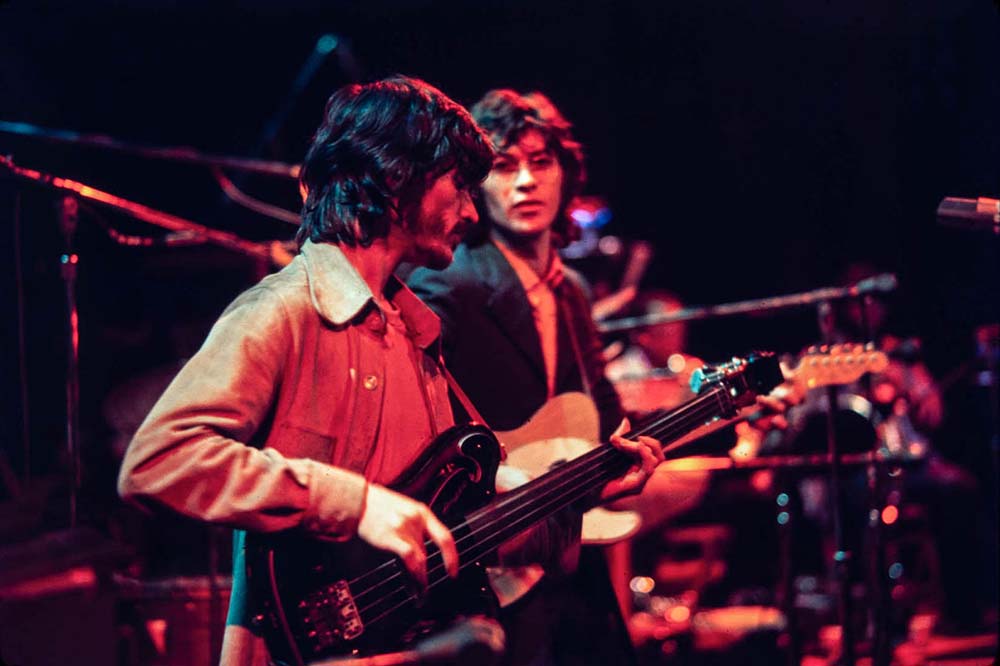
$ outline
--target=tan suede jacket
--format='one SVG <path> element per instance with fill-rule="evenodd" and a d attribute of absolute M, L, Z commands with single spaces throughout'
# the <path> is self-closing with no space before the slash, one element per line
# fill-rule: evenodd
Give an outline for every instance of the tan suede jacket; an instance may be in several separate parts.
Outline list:
<path fill-rule="evenodd" d="M 151 411 L 128 448 L 119 476 L 119 491 L 124 499 L 146 506 L 163 505 L 182 514 L 221 525 L 264 532 L 296 528 L 330 539 L 354 536 L 363 507 L 365 484 L 363 473 L 371 457 L 384 401 L 392 399 L 392 387 L 385 386 L 385 360 L 380 343 L 386 322 L 372 302 L 372 292 L 336 245 L 306 243 L 291 264 L 240 295 L 223 313 L 198 353 L 186 364 Z M 417 347 L 434 352 L 422 355 L 426 406 L 438 433 L 453 423 L 446 382 L 435 362 L 440 325 L 436 316 L 404 286 L 393 281 L 391 297 Z M 236 640 L 227 626 L 222 664 L 265 663 L 243 629 Z M 233 603 L 242 598 L 242 573 L 234 561 Z"/>

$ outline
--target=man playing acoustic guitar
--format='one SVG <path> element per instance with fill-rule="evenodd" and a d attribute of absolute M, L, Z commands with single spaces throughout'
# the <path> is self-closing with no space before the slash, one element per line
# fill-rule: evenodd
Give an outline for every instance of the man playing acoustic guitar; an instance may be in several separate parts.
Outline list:
<path fill-rule="evenodd" d="M 601 439 L 607 438 L 623 418 L 617 393 L 605 377 L 601 345 L 591 317 L 589 300 L 581 277 L 563 265 L 556 250 L 569 242 L 575 229 L 566 213 L 570 201 L 582 188 L 585 178 L 582 149 L 572 136 L 571 125 L 548 99 L 540 93 L 521 94 L 512 90 L 495 90 L 489 92 L 470 109 L 477 123 L 488 133 L 498 154 L 479 191 L 478 210 L 484 221 L 456 251 L 455 261 L 444 271 L 415 270 L 408 280 L 409 286 L 441 316 L 445 361 L 490 426 L 506 431 L 521 426 L 549 399 L 570 392 L 586 392 L 599 413 Z M 575 580 L 543 580 L 538 589 L 503 611 L 513 664 L 624 663 L 635 659 L 613 598 L 601 553 L 586 552 Z"/>

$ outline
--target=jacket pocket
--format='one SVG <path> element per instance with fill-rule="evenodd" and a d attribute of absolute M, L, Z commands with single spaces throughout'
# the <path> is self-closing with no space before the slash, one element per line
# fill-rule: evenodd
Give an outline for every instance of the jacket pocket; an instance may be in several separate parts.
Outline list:
<path fill-rule="evenodd" d="M 280 425 L 277 431 L 277 436 L 268 444 L 287 457 L 296 458 L 307 458 L 328 464 L 332 462 L 335 437 L 318 431 L 286 422 Z"/>

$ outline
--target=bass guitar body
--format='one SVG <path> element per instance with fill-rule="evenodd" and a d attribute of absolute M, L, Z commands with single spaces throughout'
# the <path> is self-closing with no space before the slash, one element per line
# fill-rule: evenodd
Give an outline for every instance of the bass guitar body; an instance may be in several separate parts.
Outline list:
<path fill-rule="evenodd" d="M 274 535 L 247 534 L 247 570 L 253 597 L 263 601 L 257 622 L 273 659 L 284 664 L 297 665 L 338 655 L 363 654 L 399 649 L 461 615 L 496 614 L 496 601 L 490 589 L 482 562 L 462 560 L 459 579 L 447 578 L 440 552 L 428 541 L 428 594 L 420 597 L 403 565 L 393 556 L 356 538 L 343 543 L 321 541 L 301 535 L 286 533 Z M 462 551 L 474 548 L 476 538 L 463 520 L 468 512 L 487 504 L 494 497 L 496 472 L 502 452 L 495 436 L 485 427 L 460 424 L 439 435 L 392 489 L 426 503 L 451 530 Z"/>

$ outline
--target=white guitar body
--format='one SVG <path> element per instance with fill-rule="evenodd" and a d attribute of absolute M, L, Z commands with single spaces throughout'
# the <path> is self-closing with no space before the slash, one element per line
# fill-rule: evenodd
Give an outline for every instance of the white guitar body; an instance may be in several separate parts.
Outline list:
<path fill-rule="evenodd" d="M 533 479 L 553 469 L 554 465 L 574 459 L 598 446 L 599 438 L 599 417 L 596 407 L 590 398 L 581 392 L 559 394 L 547 402 L 523 425 L 514 430 L 495 433 L 507 450 L 506 464 L 524 471 Z M 599 506 L 586 512 L 583 517 L 582 540 L 585 545 L 605 545 L 615 543 L 634 535 L 641 527 L 641 519 L 638 513 L 631 511 L 613 511 Z"/>
<path fill-rule="evenodd" d="M 530 479 L 537 478 L 561 463 L 577 458 L 596 447 L 599 440 L 599 417 L 596 407 L 590 398 L 582 393 L 572 392 L 559 395 L 548 401 L 523 425 L 511 431 L 497 431 L 496 436 L 508 452 L 504 464 L 522 471 Z M 584 545 L 607 545 L 626 539 L 637 532 L 642 521 L 637 513 L 630 511 L 612 511 L 598 506 L 585 512 L 582 523 L 581 540 Z M 488 567 L 487 571 L 491 585 L 502 608 L 506 607 L 523 597 L 544 575 L 543 568 L 537 564 L 517 567 Z"/>

